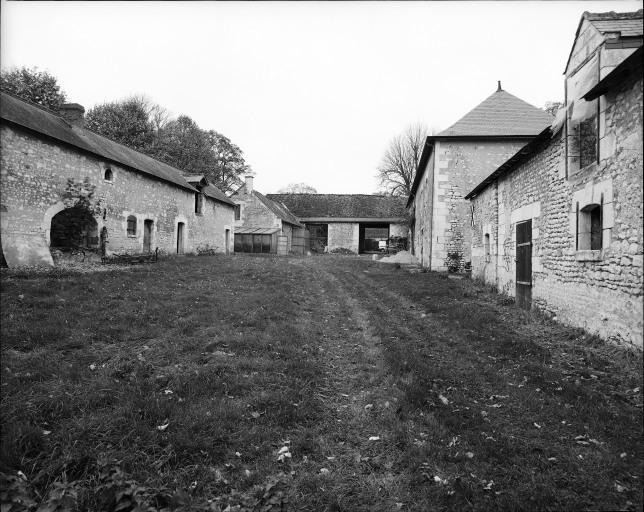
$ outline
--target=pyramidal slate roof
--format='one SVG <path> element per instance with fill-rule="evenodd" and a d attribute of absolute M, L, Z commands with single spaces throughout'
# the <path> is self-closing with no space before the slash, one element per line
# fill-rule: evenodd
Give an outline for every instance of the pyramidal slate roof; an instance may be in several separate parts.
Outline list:
<path fill-rule="evenodd" d="M 285 205 L 289 210 L 302 219 L 312 218 L 345 219 L 380 219 L 405 218 L 406 214 L 405 203 L 407 198 L 400 196 L 372 195 L 360 194 L 268 194 L 268 198 L 277 203 Z"/>
<path fill-rule="evenodd" d="M 501 89 L 499 83 L 499 89 L 451 126 L 439 133 L 436 137 L 487 136 L 534 136 L 540 133 L 544 128 L 552 123 L 552 116 L 546 112 Z"/>

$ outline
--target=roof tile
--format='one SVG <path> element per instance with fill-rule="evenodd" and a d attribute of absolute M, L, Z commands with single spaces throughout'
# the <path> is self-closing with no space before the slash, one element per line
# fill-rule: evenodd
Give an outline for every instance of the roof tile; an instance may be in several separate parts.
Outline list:
<path fill-rule="evenodd" d="M 268 194 L 268 198 L 278 203 L 283 204 L 292 212 L 300 218 L 405 218 L 406 214 L 405 204 L 406 198 L 401 196 L 370 195 L 362 194 Z"/>

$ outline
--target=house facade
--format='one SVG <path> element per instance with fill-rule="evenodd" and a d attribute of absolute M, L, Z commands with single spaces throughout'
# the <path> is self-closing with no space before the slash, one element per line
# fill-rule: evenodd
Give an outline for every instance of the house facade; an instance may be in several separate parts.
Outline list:
<path fill-rule="evenodd" d="M 304 227 L 294 215 L 286 207 L 273 201 L 253 188 L 253 175 L 246 175 L 244 184 L 230 197 L 235 203 L 235 252 L 278 254 L 282 255 L 292 253 L 302 254 L 304 250 Z"/>
<path fill-rule="evenodd" d="M 76 104 L 68 104 L 57 114 L 2 92 L 0 107 L 1 116 L 0 137 L 2 150 L 0 172 L 0 237 L 4 259 L 9 266 L 34 265 L 54 265 L 50 247 L 70 242 L 70 230 L 77 222 L 75 210 L 65 197 L 71 183 L 80 189 L 93 188 L 93 216 L 83 221 L 83 233 L 74 233 L 74 243 L 96 250 L 103 244 L 107 253 L 150 252 L 156 249 L 169 254 L 200 251 L 203 247 L 219 253 L 231 249 L 234 226 L 234 203 L 213 187 L 201 192 L 187 182 L 179 170 L 92 132 L 83 126 L 83 107 Z"/>
<path fill-rule="evenodd" d="M 358 254 L 379 251 L 379 243 L 387 240 L 391 237 L 407 238 L 409 229 L 405 208 L 405 198 L 394 196 L 355 194 L 268 194 L 269 199 L 288 208 L 305 225 L 310 237 L 310 247 L 313 252 L 329 252 L 346 250 Z"/>
<path fill-rule="evenodd" d="M 635 13 L 583 13 L 565 74 L 566 103 L 551 126 L 499 167 L 468 194 L 473 209 L 472 275 L 496 287 L 499 291 L 515 297 L 520 305 L 545 310 L 562 322 L 584 328 L 605 338 L 613 338 L 642 346 L 643 247 L 642 68 L 642 11 Z"/>
<path fill-rule="evenodd" d="M 553 121 L 550 115 L 503 90 L 499 81 L 497 90 L 453 125 L 437 135 L 427 137 L 407 204 L 410 211 L 412 231 L 412 251 L 424 267 L 439 271 L 460 271 L 468 268 L 471 261 L 471 214 L 469 202 L 464 199 L 466 193 Z"/>

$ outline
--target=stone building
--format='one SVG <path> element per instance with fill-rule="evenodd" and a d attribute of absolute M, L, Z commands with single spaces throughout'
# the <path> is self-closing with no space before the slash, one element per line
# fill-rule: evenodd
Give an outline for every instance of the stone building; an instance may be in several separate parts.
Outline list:
<path fill-rule="evenodd" d="M 310 246 L 312 251 L 321 252 L 345 249 L 355 253 L 375 252 L 379 251 L 379 242 L 385 241 L 390 237 L 407 238 L 408 230 L 404 198 L 392 196 L 357 194 L 269 194 L 268 197 L 275 202 L 284 205 L 303 222 L 310 234 Z"/>
<path fill-rule="evenodd" d="M 472 274 L 511 296 L 523 307 L 536 306 L 568 324 L 581 327 L 607 338 L 616 338 L 642 347 L 643 242 L 642 57 L 642 11 L 635 13 L 583 14 L 565 74 L 566 101 L 555 122 L 487 177 L 468 194 L 473 209 Z"/>
<path fill-rule="evenodd" d="M 412 251 L 424 267 L 434 270 L 463 270 L 470 265 L 471 215 L 469 202 L 463 196 L 485 177 L 552 122 L 550 115 L 503 90 L 499 81 L 497 91 L 447 129 L 434 136 L 427 137 L 407 204 L 412 217 Z"/>
<path fill-rule="evenodd" d="M 64 105 L 60 115 L 2 92 L 0 104 L 0 138 L 2 151 L 0 173 L 0 235 L 3 254 L 8 266 L 53 264 L 50 245 L 74 243 L 98 250 L 101 240 L 106 241 L 107 253 L 162 251 L 168 253 L 196 252 L 203 248 L 220 253 L 230 250 L 234 227 L 234 203 L 212 185 L 205 185 L 199 190 L 189 184 L 179 170 L 95 133 L 83 127 L 84 108 L 76 104 Z M 78 226 L 78 211 L 65 197 L 71 181 L 79 189 L 94 188 L 92 214 L 83 220 L 81 232 L 72 233 Z"/>
<path fill-rule="evenodd" d="M 273 201 L 253 188 L 253 175 L 247 175 L 244 184 L 230 197 L 235 203 L 235 252 L 286 254 L 293 252 L 300 254 L 304 252 L 304 227 L 294 215 L 284 206 Z"/>

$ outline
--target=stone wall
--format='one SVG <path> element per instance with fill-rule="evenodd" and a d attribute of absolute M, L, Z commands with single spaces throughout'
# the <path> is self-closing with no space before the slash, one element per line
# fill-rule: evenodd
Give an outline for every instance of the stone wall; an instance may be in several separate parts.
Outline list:
<path fill-rule="evenodd" d="M 619 90 L 608 93 L 600 103 L 603 115 L 600 137 L 610 139 L 613 143 L 600 145 L 599 162 L 588 165 L 573 174 L 567 174 L 563 131 L 542 145 L 529 159 L 473 199 L 474 213 L 473 246 L 473 275 L 493 284 L 501 291 L 510 295 L 515 295 L 516 222 L 532 218 L 533 256 L 532 296 L 534 305 L 550 313 L 565 323 L 581 327 L 607 338 L 616 338 L 642 346 L 643 229 L 642 202 L 642 78 L 638 77 L 624 82 Z M 578 210 L 592 204 L 602 204 L 602 250 L 589 250 L 578 248 Z M 485 256 L 485 233 L 491 234 L 491 255 Z"/>
<path fill-rule="evenodd" d="M 328 225 L 328 251 L 330 252 L 335 249 L 348 249 L 358 254 L 359 250 L 359 223 L 334 223 L 330 222 Z"/>
<path fill-rule="evenodd" d="M 235 221 L 235 226 L 271 228 L 274 227 L 281 228 L 282 224 L 281 220 L 253 194 L 242 193 L 240 194 L 235 194 L 231 199 L 236 203 L 241 205 L 240 219 Z"/>
<path fill-rule="evenodd" d="M 454 138 L 434 142 L 434 150 L 416 194 L 415 203 L 416 224 L 415 229 L 415 252 L 423 266 L 439 271 L 452 270 L 463 270 L 471 261 L 471 213 L 469 201 L 464 200 L 464 196 L 528 142 L 524 139 L 496 141 L 480 141 L 458 140 Z"/>
<path fill-rule="evenodd" d="M 2 186 L 0 190 L 1 205 L 7 210 L 2 212 L 2 242 L 4 253 L 15 262 L 26 265 L 39 264 L 52 264 L 49 246 L 51 219 L 64 208 L 61 198 L 69 178 L 80 181 L 87 177 L 95 188 L 95 198 L 100 200 L 102 211 L 96 218 L 99 232 L 105 226 L 108 230 L 108 252 L 141 252 L 143 248 L 143 226 L 146 219 L 153 220 L 152 247 L 168 253 L 176 253 L 178 222 L 184 222 L 184 252 L 194 252 L 199 248 L 211 248 L 223 253 L 226 246 L 226 229 L 233 236 L 233 208 L 204 197 L 203 213 L 199 215 L 194 212 L 194 192 L 112 163 L 58 142 L 40 137 L 30 132 L 3 124 L 0 133 L 2 148 L 0 176 Z M 137 228 L 135 235 L 127 235 L 127 216 L 136 216 Z M 103 178 L 108 167 L 112 172 L 112 181 Z"/>

